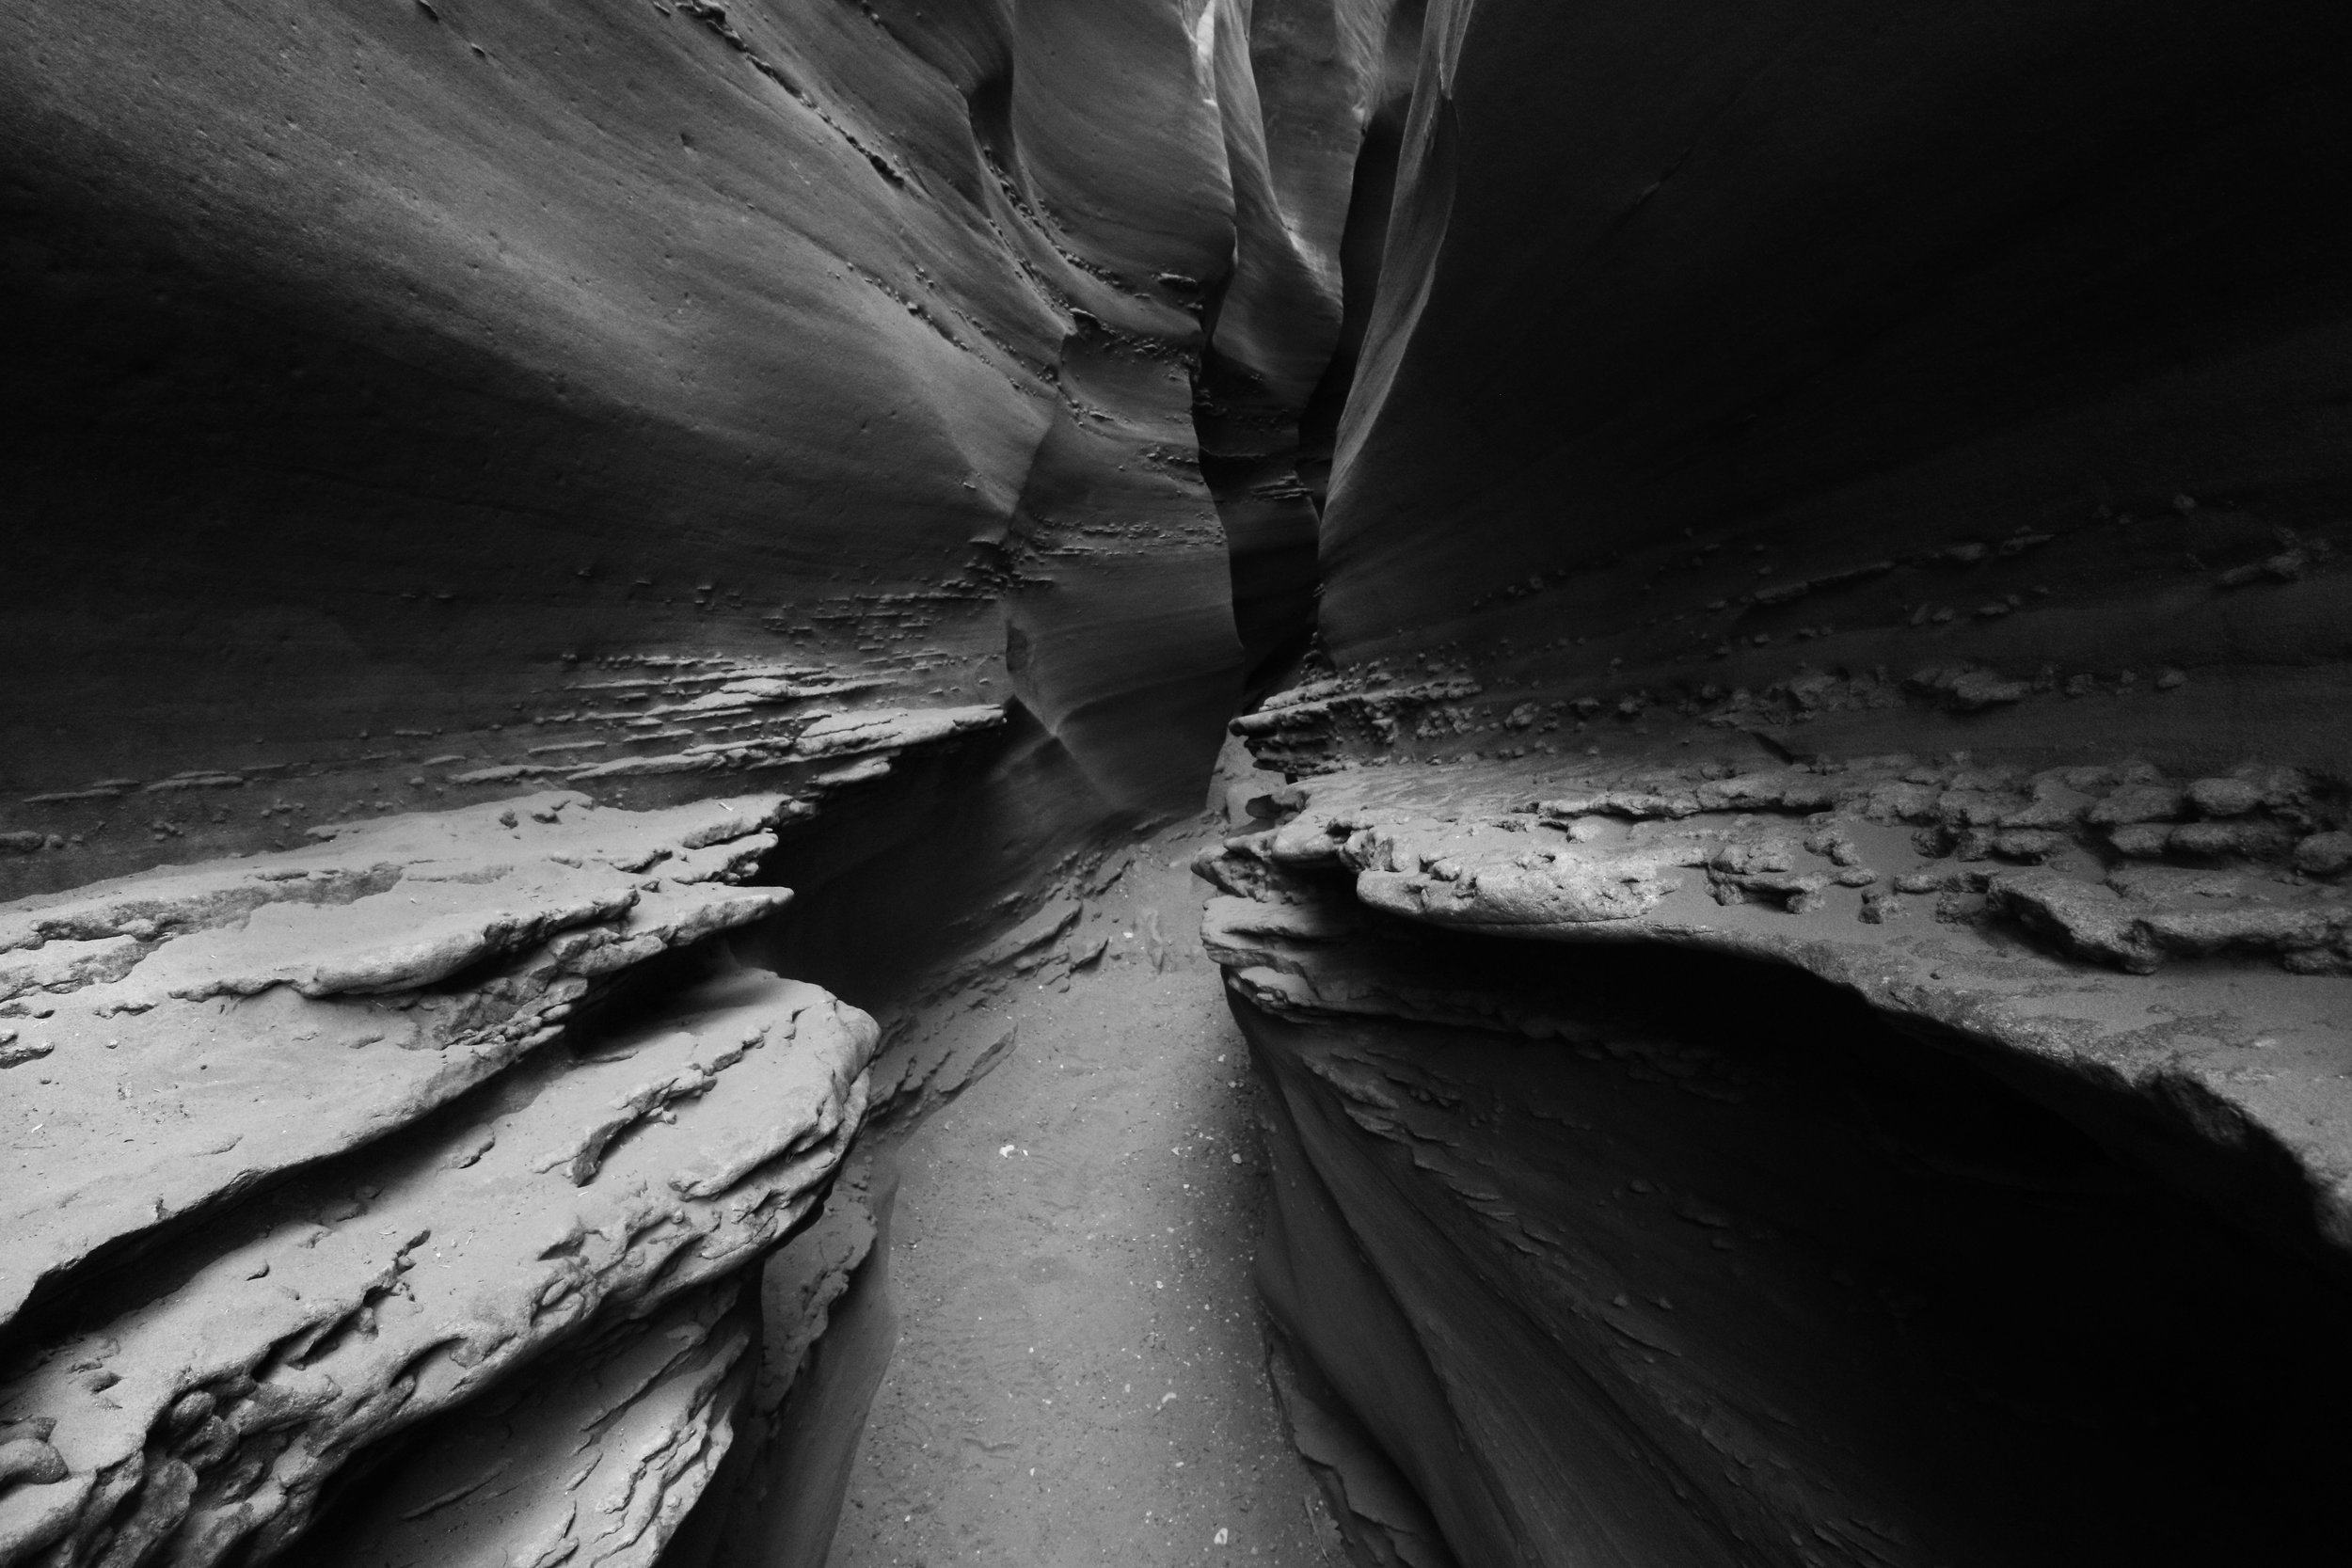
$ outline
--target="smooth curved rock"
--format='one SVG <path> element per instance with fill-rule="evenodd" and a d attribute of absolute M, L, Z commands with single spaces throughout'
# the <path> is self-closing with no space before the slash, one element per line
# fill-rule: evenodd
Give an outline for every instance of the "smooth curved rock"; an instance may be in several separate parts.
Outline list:
<path fill-rule="evenodd" d="M 2045 666 L 2111 687 L 2122 673 L 2233 688 L 2249 751 L 2279 755 L 2271 729 L 2341 710 L 2341 610 L 2342 505 L 2340 274 L 2345 219 L 2294 194 L 2346 183 L 2346 109 L 2317 61 L 2344 41 L 2344 22 L 2292 4 L 2168 0 L 2122 25 L 2096 5 L 1889 18 L 1866 6 L 1768 5 L 1728 19 L 1684 6 L 1561 8 L 1522 0 L 1433 5 L 1373 318 L 1340 442 L 1324 536 L 1323 632 L 1342 662 L 1441 655 L 1456 641 L 1557 681 L 1761 689 L 1817 670 L 1986 666 L 1960 705 L 2013 701 Z"/>
<path fill-rule="evenodd" d="M 1378 1451 L 1361 1511 L 1379 1527 L 1381 1473 L 1402 1477 L 1462 1562 L 2063 1565 L 2122 1548 L 2142 1562 L 2333 1556 L 2345 1540 L 2328 1480 L 2345 1449 L 2335 1413 L 2352 1376 L 2335 1332 L 2344 1276 L 2276 1254 L 1940 1048 L 1873 1026 L 1865 1007 L 1739 965 L 1645 965 L 1645 995 L 1609 987 L 1610 964 L 1574 965 L 1569 1039 L 1235 1007 L 1269 1084 L 1270 1212 L 1259 1277 L 1288 1340 Z"/>
<path fill-rule="evenodd" d="M 1939 8 L 1540 5 L 1533 0 L 250 1 L 230 11 L 28 3 L 0 20 L 0 1086 L 11 1124 L 0 1205 L 0 1562 L 708 1561 L 771 1548 L 815 1561 L 886 1324 L 818 1392 L 786 1392 L 866 1236 L 857 1195 L 799 1240 L 871 1104 L 918 1116 L 1011 1044 L 977 1022 L 882 1058 L 874 1022 L 764 960 L 908 1019 L 976 975 L 1045 982 L 1104 957 L 1073 934 L 1135 825 L 1198 806 L 1225 724 L 1281 783 L 1236 783 L 1202 930 L 1259 1050 L 1279 1168 L 1264 1275 L 1299 1428 L 1361 1554 L 1377 1562 L 1948 1563 L 2343 1556 L 2318 1496 L 2344 1463 L 2332 1337 L 2352 1236 L 2352 1111 L 2340 1015 L 2352 971 L 2345 277 L 2352 150 L 2341 15 L 2283 0 Z"/>
<path fill-rule="evenodd" d="M 516 717 L 552 720 L 574 673 L 596 662 L 719 666 L 731 697 L 774 682 L 967 704 L 1017 693 L 1116 810 L 1196 800 L 1244 671 L 1221 496 L 1247 537 L 1255 488 L 1296 485 L 1293 443 L 1255 444 L 1248 472 L 1203 480 L 1194 410 L 1209 344 L 1262 416 L 1293 429 L 1340 328 L 1338 246 L 1381 5 L 904 5 L 852 10 L 776 0 L 576 13 L 547 5 L 269 6 L 203 24 L 153 6 L 103 23 L 39 7 L 14 15 L 0 128 L 13 241 L 0 273 L 14 362 L 6 577 L 17 585 L 0 656 L 16 672 L 0 703 L 10 875 L 46 888 L 129 868 L 159 839 L 207 834 L 258 781 L 309 776 L 309 805 L 418 790 L 419 760 L 504 744 Z M 1298 638 L 1311 556 L 1311 508 L 1280 505 L 1285 600 L 1248 632 L 1250 657 Z M 667 714 L 707 746 L 708 705 Z M 549 748 L 596 738 L 573 716 Z"/>

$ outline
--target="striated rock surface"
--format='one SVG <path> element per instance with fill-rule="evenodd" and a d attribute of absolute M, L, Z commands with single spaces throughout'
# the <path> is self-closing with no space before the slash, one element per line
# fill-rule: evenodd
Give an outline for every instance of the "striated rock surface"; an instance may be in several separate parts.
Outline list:
<path fill-rule="evenodd" d="M 489 748 L 577 662 L 798 668 L 914 701 L 1019 696 L 1112 809 L 1192 803 L 1248 661 L 1300 639 L 1312 583 L 1313 512 L 1297 477 L 1297 423 L 1342 329 L 1341 249 L 1355 151 L 1383 88 L 1385 0 L 841 7 L 778 0 L 605 9 L 431 3 L 265 6 L 201 22 L 161 5 L 103 22 L 39 4 L 9 12 L 0 128 L 10 243 L 0 261 L 0 314 L 10 329 L 5 626 L 0 797 L 131 796 L 138 816 L 11 803 L 0 831 L 31 834 L 35 859 L 189 821 L 143 784 L 326 768 L 357 794 L 408 788 L 416 757 Z M 1227 455 L 1206 475 L 1195 399 Z"/>
<path fill-rule="evenodd" d="M 594 1562 L 634 1565 L 656 1562 L 731 1445 L 730 1410 L 739 1397 L 752 1336 L 733 1283 L 712 1289 L 566 1354 L 564 1365 L 505 1399 L 493 1399 L 445 1426 L 343 1528 L 353 1547 L 342 1560 L 370 1564 Z"/>
<path fill-rule="evenodd" d="M 1104 961 L 1118 834 L 1197 806 L 1227 721 L 1268 775 L 1236 790 L 1203 927 L 1268 1088 L 1275 1379 L 1365 1563 L 1915 1564 L 2335 1560 L 2352 1233 L 2352 791 L 2344 287 L 2352 141 L 2340 16 L 2276 0 L 1895 12 L 1839 1 L 1716 10 L 1487 0 L 255 1 L 227 11 L 23 3 L 0 18 L 0 1565 L 820 1562 L 861 1414 L 894 1339 L 879 1259 L 889 1193 L 853 1144 L 868 1113 L 914 1118 L 998 1059 L 1011 1036 L 928 1017 L 961 989 L 1057 984 Z M 1152 910 L 1131 936 L 1158 972 L 1173 937 Z"/>
<path fill-rule="evenodd" d="M 757 796 L 639 815 L 596 808 L 578 796 L 549 794 L 433 816 L 399 818 L 337 834 L 314 850 L 152 872 L 8 911 L 10 1109 L 33 1125 L 13 1147 L 0 1303 L 8 1312 L 110 1243 L 163 1227 L 264 1180 L 409 1124 L 555 1039 L 573 1012 L 635 966 L 782 908 L 787 890 L 735 886 L 769 847 L 787 801 Z"/>
<path fill-rule="evenodd" d="M 871 1023 L 810 988 L 747 972 L 685 993 L 656 1018 L 582 1050 L 540 1055 L 405 1133 L 301 1174 L 199 1235 L 151 1250 L 137 1275 L 93 1288 L 79 1332 L 23 1343 L 4 1405 L 12 1425 L 56 1454 L 64 1473 L 6 1497 L 11 1560 L 100 1561 L 214 1561 L 238 1544 L 265 1557 L 299 1533 L 338 1469 L 373 1444 L 461 1400 L 584 1327 L 641 1314 L 675 1292 L 741 1267 L 805 1213 L 862 1115 Z M 617 1484 L 653 1488 L 644 1507 L 668 1529 L 694 1489 L 661 1472 Z M 710 1390 L 680 1387 L 675 1418 L 693 1414 Z M 675 1420 L 647 1415 L 648 1432 L 675 1442 Z M 545 1518 L 516 1518 L 510 1527 L 528 1535 L 552 1528 Z M 564 1421 L 564 1395 L 549 1394 L 544 1420 Z"/>
<path fill-rule="evenodd" d="M 2099 6 L 2068 4 L 1965 23 L 1926 12 L 1893 21 L 1861 6 L 1765 6 L 1728 23 L 1679 7 L 1575 8 L 1486 0 L 1431 6 L 1361 369 L 1345 410 L 1323 535 L 1322 631 L 1343 663 L 1465 646 L 1555 678 L 1759 689 L 1819 668 L 1985 664 L 2006 680 L 2186 676 L 2229 688 L 2238 714 L 2207 721 L 2216 736 L 2342 706 L 2342 211 L 2314 212 L 2294 190 L 2345 186 L 2348 111 L 2311 52 L 2341 43 L 2343 22 L 2291 4 L 2167 3 L 2144 14 L 2127 45 Z"/>
<path fill-rule="evenodd" d="M 14 1140 L 0 1412 L 13 1457 L 0 1498 L 0 1555 L 12 1563 L 261 1560 L 299 1537 L 346 1465 L 575 1337 L 592 1345 L 571 1386 L 541 1386 L 531 1399 L 530 1442 L 587 1421 L 613 1444 L 613 1468 L 594 1493 L 625 1517 L 580 1523 L 602 1555 L 649 1561 L 726 1446 L 724 1383 L 742 1348 L 723 1309 L 738 1275 L 810 1212 L 863 1115 L 873 1023 L 813 987 L 740 970 L 646 999 L 637 974 L 708 950 L 707 938 L 775 911 L 789 892 L 741 886 L 795 803 L 771 795 L 628 814 L 557 793 L 339 832 L 313 850 L 151 872 L 12 909 L 11 1113 L 29 1119 Z M 560 1486 L 496 1527 L 561 1557 Z M 628 1325 L 683 1292 L 685 1331 L 658 1340 Z M 456 1503 L 437 1494 L 407 1526 Z M 365 1532 L 397 1554 L 407 1534 Z M 463 1439 L 438 1459 L 462 1470 Z"/>
<path fill-rule="evenodd" d="M 2291 7 L 2161 6 L 2122 43 L 2093 8 L 1954 19 L 1770 7 L 1739 16 L 1481 2 L 1427 8 L 1389 179 L 1368 139 L 1359 190 L 1379 190 L 1377 293 L 1357 324 L 1320 536 L 1320 655 L 1232 725 L 1274 778 L 1234 796 L 1245 831 L 1197 867 L 1216 888 L 1202 927 L 1278 1098 L 1267 1133 L 1280 1167 L 1263 1285 L 1291 1353 L 1302 1442 L 1336 1476 L 1360 1560 L 1487 1562 L 2013 1563 L 2340 1556 L 2344 1534 L 2324 1505 L 2346 1369 L 2332 1334 L 2352 1270 L 2352 1117 L 2344 1019 L 2352 947 L 2342 560 L 2341 213 L 2312 214 L 2289 185 L 2344 186 L 2343 104 L 2302 49 L 2329 28 Z"/>
<path fill-rule="evenodd" d="M 1261 824 L 1195 864 L 1216 888 L 1202 928 L 1282 1105 L 1270 1126 L 1282 1241 L 1261 1261 L 1268 1301 L 1324 1400 L 1327 1450 L 1369 1441 L 1346 1492 L 1383 1497 L 1398 1466 L 1464 1561 L 2065 1562 L 2128 1537 L 2146 1561 L 2342 1549 L 2316 1475 L 2343 1456 L 2330 1409 L 2352 1373 L 2327 1329 L 2352 1289 L 2352 1115 L 2344 1037 L 2346 909 L 2332 855 L 2341 794 L 2324 775 L 2259 762 L 2197 779 L 2141 764 L 2055 767 L 1885 754 L 1782 761 L 1692 712 L 1627 716 L 1599 755 L 1563 756 L 1502 722 L 1500 754 L 1423 762 L 1379 730 L 1377 688 L 1273 703 L 1234 728 L 1319 770 L 1248 802 Z M 1417 1537 L 1371 1506 L 1356 1523 L 1373 1560 L 1394 1560 Z M 2141 1370 L 2157 1354 L 2173 1369 L 2160 1398 Z"/>
<path fill-rule="evenodd" d="M 1269 1307 L 1376 1447 L 1374 1465 L 1327 1444 L 1374 1536 L 1410 1550 L 1414 1509 L 1385 1503 L 1381 1471 L 1402 1474 L 1464 1562 L 2075 1563 L 2120 1550 L 2143 1562 L 2334 1556 L 2344 1539 L 2324 1479 L 2341 1463 L 2343 1276 L 2285 1259 L 1942 1048 L 1876 1027 L 1862 1008 L 1772 974 L 1614 961 L 1545 966 L 1569 988 L 1566 1031 L 1538 1042 L 1503 1032 L 1236 1008 L 1278 1095 L 1268 1134 L 1275 1213 L 1259 1268 Z M 1655 985 L 1645 1008 L 1610 982 L 1629 977 Z"/>
<path fill-rule="evenodd" d="M 10 330 L 0 663 L 0 1080 L 10 1092 L 0 1273 L 0 1561 L 641 1560 L 719 1548 L 730 1505 L 697 1507 L 713 1476 L 753 1498 L 802 1484 L 745 1471 L 801 1444 L 785 1391 L 853 1258 L 836 1248 L 756 1333 L 755 1275 L 818 1208 L 864 1112 L 874 1028 L 807 987 L 723 970 L 725 955 L 861 952 L 875 974 L 1001 939 L 983 966 L 1067 965 L 1066 918 L 1014 931 L 1035 883 L 1117 818 L 1196 803 L 1225 718 L 1304 641 L 1315 528 L 1301 421 L 1343 328 L 1342 245 L 1365 120 L 1398 94 L 1386 3 L 661 6 L 588 12 L 405 3 L 227 15 L 12 13 L 0 105 L 0 315 Z M 882 1095 L 919 1105 L 991 1060 L 986 1041 L 950 1062 L 892 1058 Z M 798 932 L 779 926 L 771 856 L 812 873 L 816 910 Z M 830 1516 L 787 1494 L 739 1528 Z"/>

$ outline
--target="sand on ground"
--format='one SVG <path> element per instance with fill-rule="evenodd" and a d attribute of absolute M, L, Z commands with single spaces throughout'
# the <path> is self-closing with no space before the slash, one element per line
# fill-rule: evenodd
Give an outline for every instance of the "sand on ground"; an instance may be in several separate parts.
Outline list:
<path fill-rule="evenodd" d="M 993 994 L 973 993 L 961 1027 L 1013 1028 L 1013 1043 L 991 1071 L 896 1145 L 898 1193 L 889 1229 L 889 1278 L 900 1336 L 859 1445 L 829 1568 L 969 1563 L 1037 1565 L 1337 1564 L 1344 1560 L 1322 1498 L 1290 1443 L 1265 1376 L 1263 1323 L 1250 1277 L 1263 1172 L 1243 1043 L 1230 1017 L 1217 971 L 1198 949 L 1197 913 L 1205 892 L 1184 863 L 1223 826 L 1202 820 L 1166 831 L 1136 846 L 1133 865 L 1090 907 L 1087 927 L 1111 939 L 1104 960 L 1053 986 L 1016 976 Z"/>

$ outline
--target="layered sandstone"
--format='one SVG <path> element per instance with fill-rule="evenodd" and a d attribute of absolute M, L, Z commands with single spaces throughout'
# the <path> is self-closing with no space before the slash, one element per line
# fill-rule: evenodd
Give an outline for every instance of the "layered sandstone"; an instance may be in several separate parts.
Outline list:
<path fill-rule="evenodd" d="M 1257 1054 L 1275 1171 L 1263 1281 L 1294 1426 L 1367 1563 L 2000 1563 L 2335 1556 L 2352 1149 L 2342 1004 L 2352 978 L 2344 537 L 2345 22 L 2283 0 L 1892 13 L 1858 5 L 1565 8 L 1515 0 L 262 1 L 229 11 L 20 6 L 0 27 L 0 313 L 10 347 L 0 469 L 0 1564 L 820 1561 L 859 1420 L 891 1342 L 865 1122 L 923 1114 L 1008 1047 L 937 1012 L 976 983 L 1043 983 L 1101 961 L 1118 834 L 1199 803 L 1226 723 L 1254 751 L 1202 930 Z"/>

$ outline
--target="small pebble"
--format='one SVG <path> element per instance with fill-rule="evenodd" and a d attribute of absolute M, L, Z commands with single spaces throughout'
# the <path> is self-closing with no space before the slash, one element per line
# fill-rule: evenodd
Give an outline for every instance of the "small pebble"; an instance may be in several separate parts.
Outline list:
<path fill-rule="evenodd" d="M 2352 832 L 2329 832 L 2308 836 L 2296 846 L 2294 857 L 2296 867 L 2307 874 L 2321 876 L 2335 876 L 2352 867 Z"/>
<path fill-rule="evenodd" d="M 2245 780 L 2230 778 L 2208 778 L 2196 781 L 2188 786 L 2189 800 L 2207 816 L 2237 816 L 2252 811 L 2261 804 L 2262 791 Z"/>

